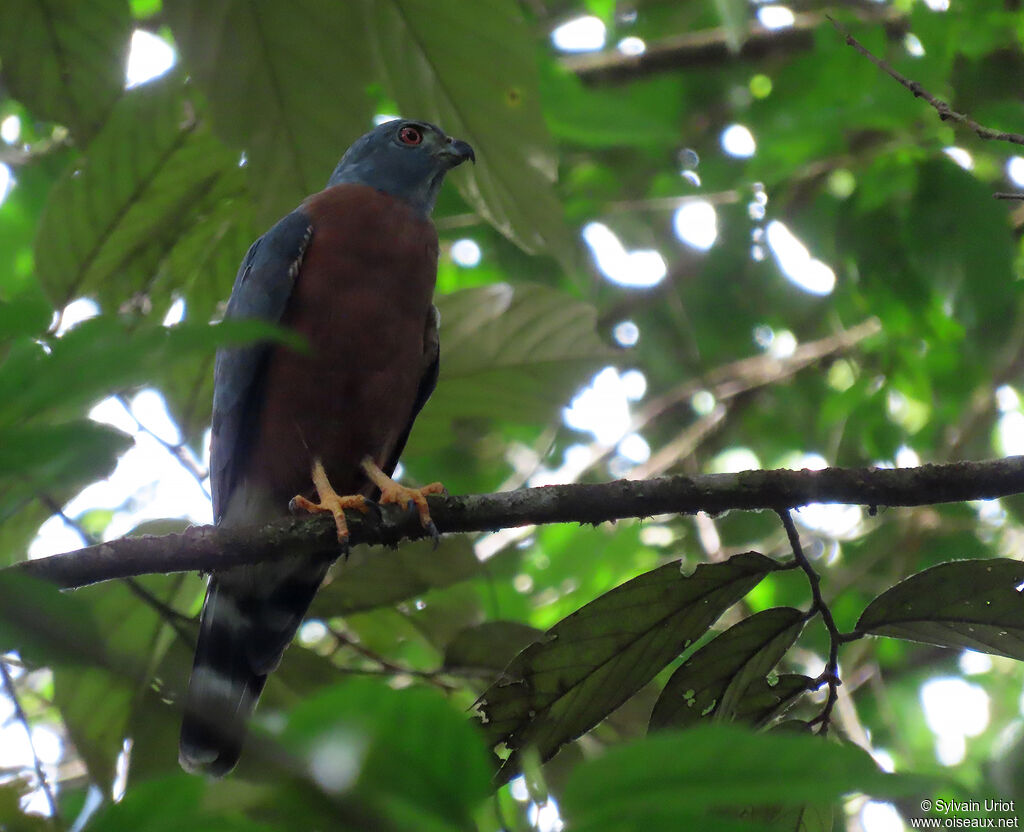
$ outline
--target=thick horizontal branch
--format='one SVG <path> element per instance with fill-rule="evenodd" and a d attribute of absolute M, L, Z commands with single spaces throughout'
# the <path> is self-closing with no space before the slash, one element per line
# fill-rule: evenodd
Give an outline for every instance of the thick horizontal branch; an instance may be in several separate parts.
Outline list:
<path fill-rule="evenodd" d="M 794 508 L 813 503 L 839 503 L 878 506 L 910 506 L 1000 497 L 1024 492 L 1024 456 L 984 462 L 968 462 L 897 469 L 758 470 L 731 474 L 662 477 L 648 480 L 621 480 L 608 483 L 553 486 L 482 495 L 430 497 L 429 506 L 438 530 L 443 533 L 492 531 L 508 527 L 561 522 L 595 523 L 663 514 Z M 180 534 L 124 538 L 56 556 L 24 562 L 0 572 L 18 572 L 44 578 L 66 589 L 108 580 L 147 574 L 198 570 L 213 571 L 297 554 L 319 554 L 333 559 L 339 552 L 332 519 L 323 517 L 287 519 L 261 528 L 229 529 L 196 526 Z M 390 506 L 381 515 L 350 516 L 351 543 L 390 544 L 426 536 L 417 519 Z"/>

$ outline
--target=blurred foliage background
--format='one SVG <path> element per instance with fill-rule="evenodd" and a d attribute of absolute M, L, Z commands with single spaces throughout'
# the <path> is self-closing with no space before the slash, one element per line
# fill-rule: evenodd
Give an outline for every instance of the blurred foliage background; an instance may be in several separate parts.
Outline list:
<path fill-rule="evenodd" d="M 204 521 L 204 459 L 215 347 L 253 332 L 214 326 L 249 242 L 324 182 L 346 146 L 386 114 L 428 119 L 475 146 L 478 165 L 452 173 L 434 213 L 441 239 L 442 381 L 416 426 L 403 461 L 407 481 L 443 480 L 454 494 L 560 482 L 776 467 L 908 465 L 1020 453 L 1024 446 L 1020 207 L 991 196 L 1024 184 L 1024 156 L 947 123 L 846 45 L 824 15 L 837 17 L 874 53 L 988 127 L 1024 132 L 1024 19 L 1015 0 L 795 0 L 784 5 L 732 0 L 298 0 L 4 0 L 0 23 L 0 566 L 131 531 L 157 533 Z M 245 758 L 234 777 L 213 785 L 179 773 L 175 738 L 203 586 L 197 575 L 149 576 L 60 595 L 0 578 L 0 650 L 6 652 L 0 712 L 0 829 L 562 829 L 678 829 L 685 813 L 643 779 L 645 770 L 688 783 L 719 779 L 726 806 L 748 806 L 755 786 L 803 809 L 741 820 L 750 828 L 898 830 L 917 804 L 866 800 L 802 745 L 745 752 L 746 734 L 669 735 L 601 758 L 602 749 L 641 738 L 668 670 L 558 757 L 491 795 L 486 749 L 465 713 L 503 665 L 543 630 L 609 590 L 674 558 L 691 567 L 748 550 L 787 556 L 786 536 L 774 515 L 736 512 L 720 517 L 661 517 L 594 528 L 567 525 L 445 540 L 437 553 L 415 543 L 395 553 L 361 551 L 321 592 L 296 644 L 268 686 Z M 1013 660 L 878 638 L 845 649 L 835 727 L 891 770 L 943 776 L 982 797 L 1024 797 L 1020 668 Z M 856 507 L 812 507 L 796 515 L 840 628 L 849 629 L 870 600 L 905 576 L 953 558 L 1018 557 L 1024 522 L 1019 499 L 868 513 Z M 771 573 L 717 627 L 777 605 L 808 606 L 806 580 Z M 777 669 L 817 676 L 828 650 L 825 631 L 810 625 Z M 651 798 L 617 825 L 585 816 L 593 799 Z M 91 493 L 135 450 L 134 490 L 114 500 Z M 160 488 L 157 466 L 172 466 L 187 484 Z M 782 798 L 801 781 L 819 789 Z M 38 786 L 45 773 L 57 805 Z"/>

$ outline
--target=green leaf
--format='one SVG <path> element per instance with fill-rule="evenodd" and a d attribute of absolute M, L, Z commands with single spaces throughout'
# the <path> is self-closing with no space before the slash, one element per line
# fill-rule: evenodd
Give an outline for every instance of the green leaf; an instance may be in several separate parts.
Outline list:
<path fill-rule="evenodd" d="M 747 22 L 749 14 L 749 5 L 743 0 L 714 0 L 714 7 L 720 19 L 725 35 L 725 39 L 730 51 L 734 53 L 738 52 L 746 38 L 747 32 Z"/>
<path fill-rule="evenodd" d="M 963 648 L 1024 660 L 1024 605 L 1020 588 L 1024 581 L 1024 563 L 1011 559 L 994 558 L 981 560 L 956 561 L 938 565 L 912 576 L 888 590 L 869 604 L 855 626 L 858 631 L 950 647 Z"/>
<path fill-rule="evenodd" d="M 91 832 L 179 832 L 186 829 L 201 832 L 267 832 L 280 829 L 296 829 L 290 824 L 274 825 L 247 818 L 240 809 L 254 802 L 254 797 L 264 797 L 265 792 L 254 787 L 242 798 L 235 794 L 233 800 L 218 797 L 219 793 L 231 789 L 209 784 L 201 779 L 180 773 L 132 785 L 120 801 L 104 805 L 89 822 L 86 828 Z M 275 796 L 281 804 L 290 796 L 286 784 Z"/>
<path fill-rule="evenodd" d="M 332 580 L 320 589 L 312 605 L 310 615 L 330 617 L 392 605 L 436 588 L 444 587 L 475 576 L 481 568 L 469 537 L 460 535 L 444 537 L 435 551 L 431 540 L 408 542 L 396 549 L 379 546 L 358 546 L 353 549 L 348 559 L 335 565 Z"/>
<path fill-rule="evenodd" d="M 490 791 L 491 765 L 476 729 L 435 691 L 415 687 L 397 691 L 373 680 L 352 679 L 303 702 L 291 714 L 281 741 L 308 760 L 321 786 L 330 793 L 351 792 L 403 829 L 467 829 L 474 810 Z"/>
<path fill-rule="evenodd" d="M 246 150 L 249 186 L 260 208 L 260 219 L 268 224 L 296 206 L 306 195 L 321 190 L 342 153 L 354 139 L 371 127 L 372 103 L 366 91 L 373 78 L 362 19 L 355 4 L 324 4 L 309 0 L 286 3 L 252 3 L 245 0 L 168 0 L 164 9 L 191 74 L 207 97 L 215 130 L 233 147 Z"/>
<path fill-rule="evenodd" d="M 617 353 L 602 343 L 596 332 L 596 309 L 553 289 L 530 284 L 518 285 L 497 284 L 457 292 L 435 299 L 441 314 L 441 370 L 437 389 L 422 412 L 411 435 L 407 453 L 412 456 L 453 443 L 455 429 L 474 420 L 504 420 L 527 423 L 547 422 L 565 405 L 574 390 L 592 372 L 615 359 Z"/>
<path fill-rule="evenodd" d="M 113 469 L 118 455 L 131 446 L 131 439 L 115 429 L 86 420 L 78 420 L 70 423 L 51 425 L 0 426 L 0 516 L 9 517 L 43 495 L 50 497 L 57 493 L 64 493 L 69 487 L 83 486 L 94 479 L 108 475 Z M 9 557 L 0 556 L 0 560 L 14 561 L 19 553 L 9 552 Z"/>
<path fill-rule="evenodd" d="M 814 680 L 802 674 L 782 674 L 776 680 L 762 679 L 754 681 L 745 691 L 740 701 L 736 703 L 735 714 L 736 721 L 747 723 L 755 727 L 763 726 L 788 709 L 806 692 L 814 688 Z"/>
<path fill-rule="evenodd" d="M 118 102 L 104 126 L 79 159 L 52 189 L 37 232 L 35 251 L 37 273 L 42 286 L 58 306 L 85 293 L 117 308 L 134 293 L 145 290 L 160 260 L 209 201 L 240 190 L 241 177 L 230 152 L 203 127 L 191 103 L 185 102 L 182 78 L 172 75 L 131 90 Z"/>
<path fill-rule="evenodd" d="M 543 631 L 515 621 L 492 620 L 483 622 L 461 630 L 446 646 L 444 656 L 444 668 L 449 669 L 485 669 L 500 671 L 522 650 L 543 637 Z"/>
<path fill-rule="evenodd" d="M 16 650 L 25 661 L 35 665 L 51 665 L 60 664 L 109 666 L 109 658 L 104 648 L 99 629 L 87 603 L 76 595 L 62 593 L 47 582 L 8 570 L 0 573 L 0 654 Z"/>
<path fill-rule="evenodd" d="M 54 121 L 69 127 L 78 142 L 84 143 L 99 125 L 121 93 L 125 83 L 125 63 L 131 27 L 128 3 L 123 0 L 44 0 L 6 0 L 0 20 L 0 57 L 3 63 L 3 76 L 11 95 L 20 100 L 39 118 Z"/>
<path fill-rule="evenodd" d="M 33 814 L 27 814 L 22 811 L 22 802 L 33 790 L 26 780 L 17 778 L 3 783 L 0 787 L 0 821 L 3 825 L 5 832 L 52 832 L 54 827 L 51 819 Z"/>
<path fill-rule="evenodd" d="M 80 324 L 60 338 L 50 339 L 46 349 L 28 339 L 16 343 L 0 366 L 0 427 L 13 426 L 31 418 L 76 416 L 81 409 L 120 388 L 144 382 L 156 383 L 179 362 L 187 362 L 197 355 L 212 354 L 219 345 L 264 339 L 280 339 L 298 345 L 302 342 L 295 335 L 278 327 L 254 320 L 229 320 L 212 326 L 204 322 L 180 324 L 171 328 L 109 316 L 99 316 Z"/>
<path fill-rule="evenodd" d="M 726 724 L 705 724 L 684 732 L 659 734 L 606 752 L 603 756 L 582 763 L 573 771 L 562 799 L 563 813 L 575 831 L 600 832 L 628 829 L 662 830 L 695 829 L 794 830 L 794 826 L 780 826 L 739 819 L 732 813 L 739 807 L 799 806 L 833 800 L 855 791 L 880 797 L 914 793 L 923 788 L 922 779 L 882 773 L 861 749 L 829 742 L 817 736 L 784 733 L 756 734 Z"/>
<path fill-rule="evenodd" d="M 478 700 L 485 730 L 492 743 L 504 742 L 513 751 L 530 746 L 546 761 L 562 744 L 585 733 L 642 687 L 697 638 L 727 609 L 778 567 L 774 560 L 749 552 L 716 564 L 700 564 L 690 577 L 682 574 L 678 560 L 634 578 L 590 603 L 552 627 L 541 641 L 530 646 L 512 661 L 498 680 Z M 514 753 L 502 771 L 507 774 L 516 762 Z"/>
<path fill-rule="evenodd" d="M 657 145 L 676 142 L 678 138 L 679 107 L 684 99 L 679 93 L 678 83 L 672 78 L 631 84 L 628 97 L 620 90 L 585 86 L 576 75 L 554 60 L 543 62 L 541 80 L 546 119 L 553 134 L 557 137 L 588 148 L 602 148 Z"/>
<path fill-rule="evenodd" d="M 60 665 L 54 669 L 54 699 L 76 749 L 86 764 L 92 780 L 109 790 L 115 775 L 117 757 L 121 751 L 134 707 L 175 635 L 160 610 L 143 599 L 147 596 L 173 609 L 182 600 L 189 602 L 195 597 L 200 579 L 192 573 L 170 576 L 154 575 L 123 582 L 109 582 L 76 590 L 75 597 L 89 604 L 93 619 L 98 622 L 100 644 L 118 658 L 117 674 L 113 674 L 103 668 Z M 165 709 L 156 716 L 167 720 L 171 714 Z"/>
<path fill-rule="evenodd" d="M 719 720 L 731 720 L 750 686 L 765 677 L 783 656 L 802 631 L 806 618 L 800 610 L 788 607 L 765 610 L 750 617 L 725 631 L 699 650 L 677 669 L 667 683 L 652 712 L 650 724 L 651 731 L 672 727 L 688 727 L 712 715 Z"/>
<path fill-rule="evenodd" d="M 375 49 L 376 67 L 387 90 L 407 117 L 424 118 L 437 123 L 449 134 L 472 143 L 478 160 L 472 170 L 461 169 L 450 175 L 465 199 L 501 232 L 528 251 L 549 251 L 566 267 L 576 259 L 576 248 L 569 236 L 554 188 L 557 165 L 541 109 L 533 39 L 515 0 L 482 0 L 472 3 L 453 0 L 364 0 L 368 31 Z"/>

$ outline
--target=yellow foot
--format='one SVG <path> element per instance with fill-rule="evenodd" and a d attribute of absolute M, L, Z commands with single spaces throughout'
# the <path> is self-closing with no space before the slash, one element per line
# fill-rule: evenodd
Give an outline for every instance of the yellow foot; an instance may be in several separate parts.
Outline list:
<path fill-rule="evenodd" d="M 360 465 L 369 478 L 381 491 L 380 504 L 393 503 L 404 507 L 412 503 L 417 509 L 422 526 L 430 531 L 433 536 L 437 537 L 437 531 L 431 519 L 426 499 L 428 495 L 445 493 L 444 486 L 438 481 L 419 488 L 409 488 L 398 483 L 385 474 L 370 458 L 366 456 Z"/>
<path fill-rule="evenodd" d="M 339 542 L 346 546 L 349 534 L 344 509 L 353 509 L 366 514 L 369 510 L 366 498 L 361 495 L 339 496 L 330 483 L 321 462 L 318 458 L 314 463 L 312 477 L 320 502 L 316 503 L 298 494 L 288 503 L 291 510 L 302 510 L 312 513 L 331 513 L 334 517 Z"/>

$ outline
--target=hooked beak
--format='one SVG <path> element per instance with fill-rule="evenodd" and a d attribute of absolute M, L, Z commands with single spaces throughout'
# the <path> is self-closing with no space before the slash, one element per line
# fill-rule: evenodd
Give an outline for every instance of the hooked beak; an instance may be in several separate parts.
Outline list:
<path fill-rule="evenodd" d="M 446 137 L 445 143 L 435 154 L 438 158 L 444 160 L 450 168 L 454 168 L 468 159 L 475 163 L 475 154 L 472 147 L 466 142 L 450 137 Z"/>

